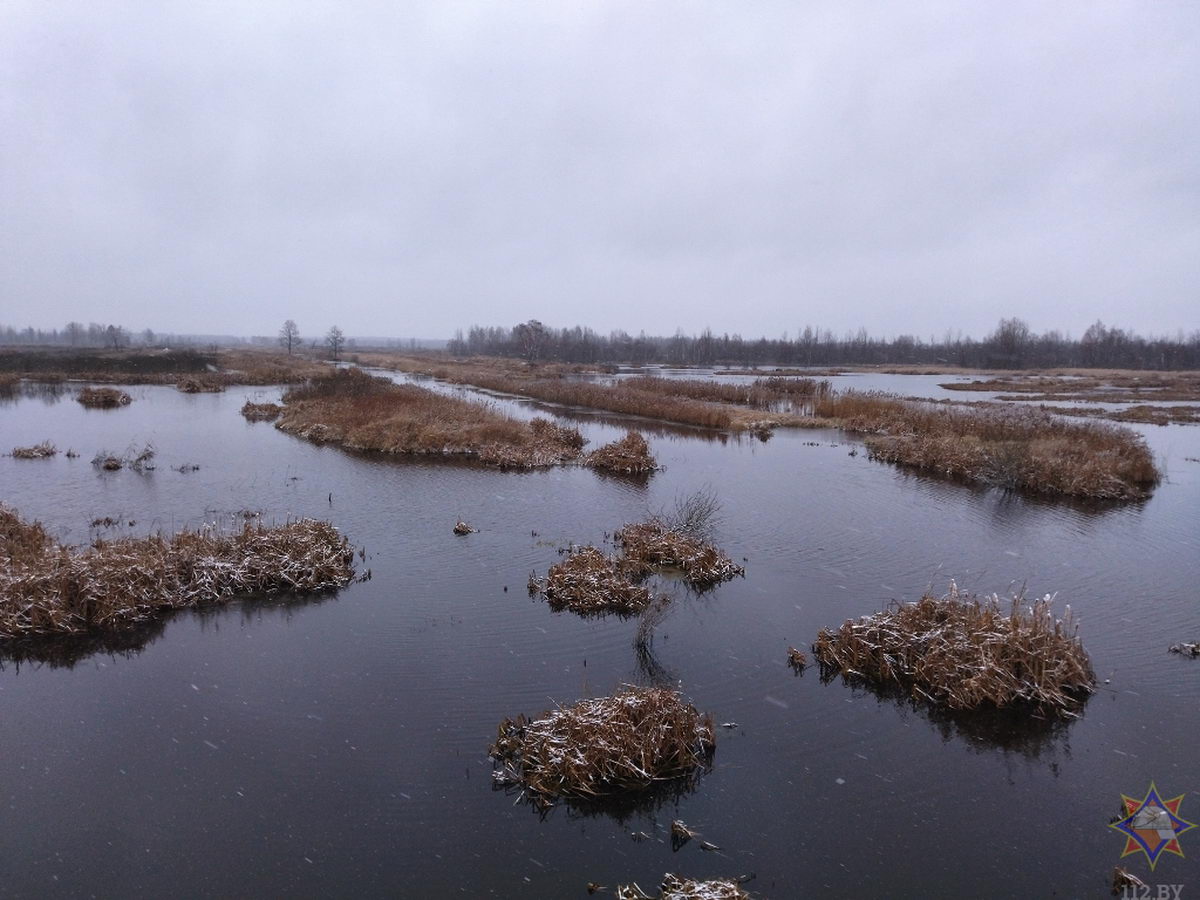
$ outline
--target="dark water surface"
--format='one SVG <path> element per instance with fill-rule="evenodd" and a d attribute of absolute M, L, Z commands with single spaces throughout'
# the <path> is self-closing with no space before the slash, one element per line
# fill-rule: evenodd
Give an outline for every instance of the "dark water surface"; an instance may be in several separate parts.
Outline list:
<path fill-rule="evenodd" d="M 45 440 L 80 451 L 80 459 L 0 460 L 0 498 L 70 542 L 235 520 L 247 508 L 271 523 L 306 514 L 330 519 L 366 552 L 373 578 L 325 599 L 250 601 L 203 613 L 182 613 L 134 638 L 122 653 L 69 653 L 42 663 L 6 658 L 0 676 L 0 893 L 6 896 L 586 896 L 586 882 L 656 884 L 666 870 L 697 877 L 757 874 L 749 887 L 766 897 L 1103 897 L 1124 840 L 1106 826 L 1124 794 L 1143 796 L 1152 778 L 1166 797 L 1185 794 L 1182 817 L 1200 822 L 1200 663 L 1166 653 L 1168 644 L 1200 638 L 1200 462 L 1200 427 L 1144 428 L 1169 476 L 1147 503 L 1102 507 L 1037 500 L 930 479 L 872 462 L 839 432 L 778 433 L 771 441 L 702 438 L 662 427 L 648 432 L 664 469 L 643 486 L 576 468 L 511 474 L 433 461 L 380 459 L 312 445 L 237 415 L 244 399 L 274 399 L 272 388 L 187 396 L 165 387 L 135 387 L 130 408 L 89 412 L 70 399 L 23 398 L 0 405 L 0 451 Z M 1056 608 L 1073 607 L 1102 685 L 1077 722 L 1029 727 L 935 717 L 921 707 L 787 668 L 787 645 L 807 647 L 820 629 L 954 580 L 974 592 L 1057 593 Z M 623 682 L 675 684 L 720 723 L 714 766 L 689 793 L 623 816 L 559 807 L 543 818 L 490 784 L 487 748 L 501 718 L 611 691 Z M 719 541 L 748 574 L 702 597 L 681 595 L 655 633 L 651 654 L 634 652 L 636 621 L 555 614 L 524 591 L 531 569 L 543 574 L 565 543 L 590 541 L 707 486 L 723 501 Z M 1200 886 L 1200 830 L 1181 837 L 1186 859 L 1166 855 L 1152 875 L 1142 859 L 1124 861 L 1146 880 Z M 100 473 L 87 460 L 151 441 L 157 450 L 156 471 Z M 723 849 L 704 853 L 695 841 L 672 853 L 668 826 L 678 816 Z M 620 436 L 620 422 L 586 413 L 576 420 L 594 444 Z M 106 515 L 136 524 L 96 531 L 88 523 Z M 450 533 L 460 516 L 480 530 L 464 539 Z M 499 398 L 496 405 L 530 415 L 537 407 Z"/>

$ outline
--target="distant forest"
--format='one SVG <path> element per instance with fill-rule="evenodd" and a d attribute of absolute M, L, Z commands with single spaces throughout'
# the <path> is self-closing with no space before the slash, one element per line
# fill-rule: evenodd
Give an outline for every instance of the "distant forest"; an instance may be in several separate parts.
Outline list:
<path fill-rule="evenodd" d="M 927 340 L 905 334 L 891 339 L 872 337 L 865 329 L 839 336 L 829 330 L 807 326 L 795 337 L 746 339 L 738 334 L 715 334 L 707 329 L 699 335 L 647 336 L 615 331 L 605 337 L 585 327 L 550 328 L 534 319 L 512 327 L 474 327 L 457 332 L 446 348 L 453 356 L 487 355 L 569 363 L 614 363 L 748 367 L 765 366 L 918 365 L 1008 369 L 1070 367 L 1179 370 L 1200 368 L 1200 328 L 1187 336 L 1146 338 L 1096 321 L 1076 340 L 1055 331 L 1036 334 L 1019 318 L 1002 319 L 995 330 L 980 341 L 960 334 Z"/>
<path fill-rule="evenodd" d="M 459 329 L 445 348 L 453 356 L 483 355 L 522 358 L 529 361 L 596 364 L 611 363 L 752 367 L 762 366 L 821 367 L 856 365 L 891 366 L 959 366 L 967 368 L 1051 368 L 1066 367 L 1177 370 L 1200 370 L 1200 329 L 1173 337 L 1146 337 L 1096 321 L 1077 339 L 1052 330 L 1038 335 L 1021 319 L 1007 318 L 982 339 L 950 333 L 940 339 L 903 335 L 893 338 L 872 337 L 864 328 L 839 336 L 829 329 L 807 326 L 793 337 L 747 339 L 736 333 L 687 335 L 680 331 L 669 337 L 630 334 L 619 329 L 604 336 L 584 326 L 553 328 L 532 319 L 511 327 L 472 326 L 465 333 Z M 147 329 L 137 333 L 116 325 L 70 323 L 61 329 L 19 329 L 0 325 L 0 345 L 96 348 L 228 346 L 233 345 L 276 346 L 278 336 L 238 337 L 163 334 Z M 347 351 L 380 348 L 417 352 L 439 343 L 409 339 L 347 338 Z M 324 344 L 320 338 L 301 342 L 299 346 L 320 351 Z"/>

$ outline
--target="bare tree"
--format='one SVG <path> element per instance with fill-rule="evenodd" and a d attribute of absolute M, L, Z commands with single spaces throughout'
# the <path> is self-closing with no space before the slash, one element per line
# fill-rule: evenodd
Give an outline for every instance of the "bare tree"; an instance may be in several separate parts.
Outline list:
<path fill-rule="evenodd" d="M 339 358 L 340 353 L 345 341 L 344 335 L 340 328 L 335 325 L 329 331 L 326 336 L 325 340 L 335 361 Z"/>
<path fill-rule="evenodd" d="M 279 332 L 278 338 L 280 345 L 286 348 L 288 355 L 292 354 L 294 346 L 300 343 L 300 333 L 297 324 L 291 319 L 287 319 L 283 324 Z"/>
<path fill-rule="evenodd" d="M 109 324 L 105 330 L 105 343 L 113 349 L 120 349 L 125 338 L 124 329 L 120 326 Z"/>
<path fill-rule="evenodd" d="M 544 325 L 536 319 L 530 319 L 529 321 L 515 326 L 513 330 L 513 336 L 519 347 L 521 356 L 528 362 L 532 363 L 538 360 L 549 340 L 549 335 Z"/>

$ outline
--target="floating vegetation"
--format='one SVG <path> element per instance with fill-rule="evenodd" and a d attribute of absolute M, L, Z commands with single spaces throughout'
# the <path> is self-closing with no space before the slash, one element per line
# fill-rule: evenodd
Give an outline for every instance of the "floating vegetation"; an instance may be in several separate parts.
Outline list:
<path fill-rule="evenodd" d="M 92 465 L 105 471 L 116 471 L 127 468 L 140 473 L 155 470 L 154 459 L 156 452 L 152 445 L 147 444 L 140 452 L 130 448 L 121 456 L 108 451 L 100 451 L 92 460 Z"/>
<path fill-rule="evenodd" d="M 644 436 L 636 431 L 630 431 L 622 438 L 605 445 L 590 453 L 584 458 L 584 465 L 596 469 L 630 475 L 645 475 L 657 470 L 657 463 Z"/>
<path fill-rule="evenodd" d="M 690 587 L 701 591 L 745 573 L 744 568 L 735 564 L 729 557 L 711 543 L 678 528 L 673 528 L 660 519 L 653 519 L 648 522 L 626 525 L 615 534 L 615 539 L 622 551 L 622 569 L 632 577 L 639 578 L 658 570 L 669 569 L 679 570 Z"/>
<path fill-rule="evenodd" d="M 123 391 L 112 387 L 99 388 L 85 387 L 78 394 L 77 401 L 88 408 L 115 408 L 129 405 L 132 401 L 131 395 Z"/>
<path fill-rule="evenodd" d="M 218 376 L 211 377 L 201 376 L 182 376 L 176 382 L 176 388 L 183 393 L 216 393 L 223 392 L 226 386 L 224 379 Z"/>
<path fill-rule="evenodd" d="M 18 459 L 42 459 L 54 457 L 59 451 L 51 441 L 44 441 L 39 444 L 27 447 L 14 447 L 11 453 L 12 457 Z"/>
<path fill-rule="evenodd" d="M 464 521 L 458 519 L 452 530 L 455 535 L 463 536 L 468 535 L 473 533 L 477 533 L 478 529 L 473 527 Z"/>
<path fill-rule="evenodd" d="M 225 535 L 212 530 L 184 531 L 170 537 L 124 538 L 110 541 L 98 540 L 86 548 L 69 548 L 52 539 L 39 523 L 24 523 L 15 512 L 0 505 L 0 638 L 87 632 L 93 629 L 112 629 L 143 621 L 161 610 L 223 602 L 239 594 L 318 591 L 344 586 L 353 576 L 353 552 L 346 539 L 329 524 L 307 518 L 273 529 L 247 523 L 240 531 Z"/>
<path fill-rule="evenodd" d="M 1193 658 L 1200 656 L 1200 643 L 1181 642 L 1181 643 L 1173 645 L 1169 647 L 1169 652 L 1174 653 Z"/>
<path fill-rule="evenodd" d="M 1143 896 L 1143 894 L 1136 892 L 1140 888 L 1147 888 L 1147 892 L 1144 896 L 1149 896 L 1147 884 L 1137 876 L 1129 872 L 1125 867 L 1115 866 L 1112 875 L 1112 895 L 1126 897 Z"/>
<path fill-rule="evenodd" d="M 812 648 L 822 666 L 848 677 L 887 687 L 898 686 L 934 704 L 957 710 L 1014 707 L 1073 716 L 1096 682 L 1088 655 L 1083 648 L 1069 610 L 1062 621 L 1051 614 L 1049 595 L 1024 608 L 1022 597 L 1015 597 L 1008 612 L 1002 610 L 997 596 L 982 599 L 962 594 L 952 582 L 949 593 L 940 599 L 927 594 L 915 603 L 896 605 L 880 613 L 845 622 L 837 631 L 822 630 Z"/>
<path fill-rule="evenodd" d="M 808 664 L 808 658 L 804 652 L 794 647 L 789 646 L 787 652 L 788 664 L 798 673 L 802 672 Z"/>
<path fill-rule="evenodd" d="M 750 900 L 750 895 L 742 889 L 738 879 L 715 879 L 702 881 L 684 878 L 668 872 L 664 877 L 658 894 L 648 894 L 635 883 L 617 886 L 615 893 L 617 900 Z"/>
<path fill-rule="evenodd" d="M 305 385 L 288 391 L 283 397 L 284 409 L 276 428 L 314 441 L 337 443 L 352 449 L 404 454 L 463 455 L 500 468 L 527 468 L 556 465 L 576 460 L 585 441 L 577 429 L 565 428 L 540 418 L 527 423 L 500 414 L 487 404 L 447 396 L 413 385 L 401 385 L 351 367 L 312 379 Z"/>
<path fill-rule="evenodd" d="M 247 400 L 240 411 L 241 415 L 251 422 L 264 421 L 275 421 L 283 411 L 283 407 L 275 403 L 254 403 Z"/>
<path fill-rule="evenodd" d="M 650 603 L 651 591 L 632 580 L 625 571 L 621 561 L 592 546 L 584 546 L 572 549 L 566 559 L 550 568 L 543 588 L 535 580 L 531 580 L 531 591 L 541 589 L 551 607 L 556 610 L 566 608 L 583 615 L 613 612 L 630 615 L 640 612 Z"/>
<path fill-rule="evenodd" d="M 488 750 L 495 764 L 492 781 L 499 787 L 520 786 L 538 805 L 549 806 L 558 798 L 592 800 L 645 791 L 661 783 L 691 775 L 707 767 L 715 746 L 711 716 L 702 715 L 677 692 L 664 688 L 626 686 L 611 696 L 582 700 L 571 706 L 558 708 L 531 722 L 522 715 L 500 723 L 496 742 Z"/>
<path fill-rule="evenodd" d="M 1143 438 L 1129 428 L 1098 422 L 1070 422 L 1047 412 L 1027 408 L 951 407 L 934 403 L 906 401 L 891 395 L 868 392 L 846 391 L 816 398 L 813 405 L 814 417 L 847 430 L 866 434 L 866 444 L 872 458 L 978 482 L 1040 493 L 1123 500 L 1144 498 L 1162 477 Z"/>

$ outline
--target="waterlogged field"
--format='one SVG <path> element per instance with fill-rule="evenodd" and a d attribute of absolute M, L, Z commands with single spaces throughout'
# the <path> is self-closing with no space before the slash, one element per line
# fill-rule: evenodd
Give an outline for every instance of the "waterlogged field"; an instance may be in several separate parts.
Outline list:
<path fill-rule="evenodd" d="M 0 896 L 586 896 L 587 883 L 657 885 L 666 871 L 692 877 L 756 875 L 745 887 L 764 897 L 1103 896 L 1125 840 L 1108 826 L 1124 795 L 1142 797 L 1153 780 L 1165 798 L 1183 794 L 1182 818 L 1200 822 L 1200 662 L 1166 652 L 1169 644 L 1200 640 L 1200 428 L 1140 426 L 1166 476 L 1147 501 L 1101 504 L 1038 499 L 926 477 L 869 460 L 861 444 L 835 431 L 779 431 L 768 441 L 637 422 L 663 469 L 644 481 L 573 467 L 509 473 L 435 459 L 357 454 L 295 438 L 239 415 L 243 403 L 278 401 L 275 388 L 231 388 L 220 394 L 183 394 L 168 386 L 125 386 L 133 402 L 117 409 L 85 409 L 71 394 L 20 393 L 0 405 L 0 452 L 50 441 L 78 457 L 0 458 L 0 499 L 66 543 L 253 520 L 276 524 L 306 516 L 329 519 L 366 555 L 355 564 L 373 577 L 316 599 L 279 596 L 165 618 L 128 634 L 117 645 L 71 642 L 0 650 L 0 874 Z M 1054 608 L 1077 619 L 1099 683 L 1078 720 L 962 718 L 788 667 L 787 647 L 808 648 L 820 629 L 950 586 L 972 592 L 1055 593 Z M 502 720 L 613 692 L 623 684 L 673 687 L 717 724 L 711 769 L 655 803 L 611 809 L 561 804 L 546 813 L 493 786 L 488 749 Z M 567 544 L 593 543 L 704 488 L 723 503 L 715 540 L 746 573 L 699 596 L 659 581 L 675 598 L 644 644 L 635 647 L 638 619 L 576 617 L 526 593 L 530 573 L 543 578 Z M 496 409 L 525 418 L 549 413 L 584 432 L 591 448 L 623 436 L 631 420 L 492 396 Z M 1180 836 L 1185 858 L 1164 855 L 1153 874 L 1139 857 L 1122 861 L 1149 883 L 1200 885 L 1200 830 Z M 946 376 L 872 376 L 871 388 L 925 395 Z M 89 463 L 99 453 L 135 456 L 152 443 L 155 469 L 104 471 Z M 719 850 L 692 839 L 673 851 L 670 826 L 678 817 Z M 462 538 L 451 531 L 460 518 L 479 530 Z"/>

